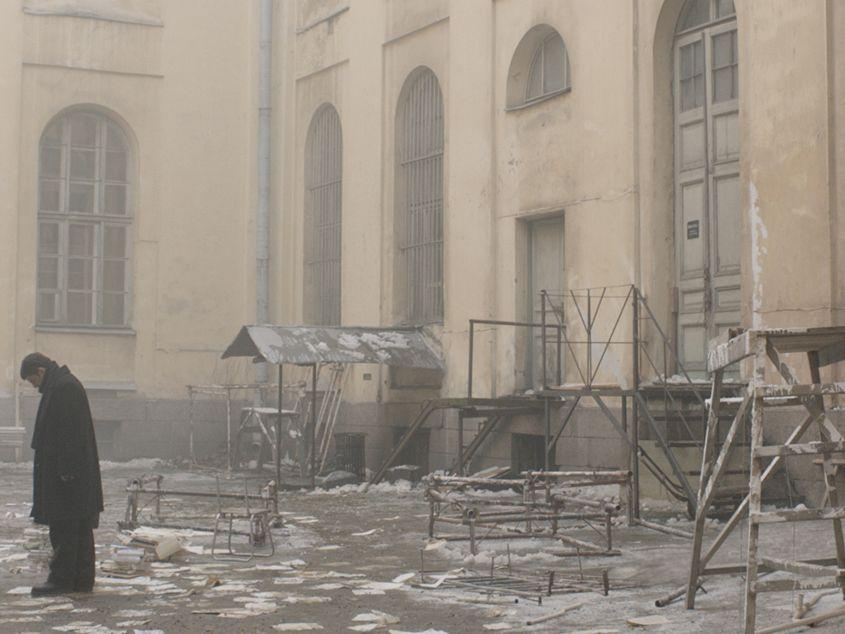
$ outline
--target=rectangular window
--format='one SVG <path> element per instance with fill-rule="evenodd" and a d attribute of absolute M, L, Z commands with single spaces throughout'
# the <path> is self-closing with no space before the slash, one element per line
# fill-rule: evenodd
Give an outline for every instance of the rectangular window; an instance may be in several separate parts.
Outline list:
<path fill-rule="evenodd" d="M 738 98 L 738 77 L 737 34 L 735 30 L 713 36 L 712 41 L 713 69 L 713 102 L 717 103 Z"/>
<path fill-rule="evenodd" d="M 704 105 L 704 64 L 703 45 L 701 41 L 696 41 L 680 48 L 680 104 L 682 113 Z"/>
<path fill-rule="evenodd" d="M 129 155 L 126 140 L 118 127 L 100 114 L 73 112 L 51 123 L 43 134 L 39 154 L 39 224 L 36 316 L 38 323 L 83 326 L 126 326 L 128 319 L 129 232 L 132 224 L 129 215 Z"/>

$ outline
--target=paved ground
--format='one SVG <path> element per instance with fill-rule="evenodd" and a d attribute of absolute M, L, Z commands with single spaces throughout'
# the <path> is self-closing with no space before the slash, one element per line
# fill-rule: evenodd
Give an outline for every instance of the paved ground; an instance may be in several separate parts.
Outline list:
<path fill-rule="evenodd" d="M 104 634 L 111 632 L 243 632 L 304 631 L 279 627 L 296 623 L 317 624 L 326 632 L 365 631 L 369 624 L 374 632 L 443 632 L 457 634 L 492 630 L 546 632 L 632 632 L 626 618 L 651 615 L 665 616 L 666 624 L 649 627 L 648 632 L 739 632 L 740 578 L 726 577 L 709 580 L 696 611 L 687 611 L 677 604 L 661 610 L 653 606 L 654 599 L 683 583 L 687 573 L 689 542 L 641 528 L 618 527 L 614 536 L 623 556 L 584 562 L 587 571 L 603 566 L 610 570 L 611 592 L 607 598 L 595 593 L 560 595 L 545 599 L 543 605 L 446 589 L 423 590 L 393 579 L 419 570 L 421 549 L 425 544 L 427 508 L 420 490 L 388 486 L 369 491 L 322 494 L 295 492 L 281 496 L 286 525 L 274 532 L 278 548 L 276 556 L 257 563 L 217 563 L 206 554 L 186 554 L 169 563 L 154 563 L 149 576 L 125 581 L 100 576 L 94 594 L 35 600 L 25 594 L 29 586 L 43 580 L 47 549 L 31 549 L 38 539 L 28 519 L 31 465 L 0 464 L 0 632 L 80 632 Z M 151 471 L 148 464 L 110 465 L 103 472 L 108 507 L 96 535 L 100 559 L 106 558 L 116 540 L 116 522 L 124 515 L 126 494 L 122 489 L 128 477 Z M 831 543 L 828 523 L 766 529 L 771 556 L 830 556 Z M 466 543 L 450 543 L 425 552 L 425 569 L 447 570 L 463 566 L 488 571 L 493 550 L 497 551 L 496 565 L 504 564 L 506 542 L 490 542 L 476 558 L 468 557 Z M 529 575 L 553 568 L 560 574 L 577 571 L 577 562 L 548 555 L 549 544 L 522 541 L 510 542 L 512 567 Z M 214 490 L 213 475 L 159 468 L 167 487 Z M 790 618 L 791 594 L 766 595 L 760 611 L 760 625 L 779 623 Z M 187 499 L 174 501 L 165 511 L 192 524 L 207 525 L 210 507 Z M 526 621 L 580 602 L 586 603 L 563 618 L 528 627 Z M 726 544 L 724 562 L 739 557 L 744 546 L 740 533 Z M 845 619 L 816 629 L 820 632 L 839 632 L 845 630 Z M 210 545 L 208 533 L 197 533 L 189 539 L 193 546 Z M 837 597 L 825 597 L 817 611 L 842 605 Z M 385 622 L 354 620 L 360 614 L 374 614 Z M 589 528 L 571 532 L 577 538 L 589 538 Z M 213 588 L 206 587 L 214 577 L 223 583 Z M 223 484 L 237 491 L 237 480 Z"/>

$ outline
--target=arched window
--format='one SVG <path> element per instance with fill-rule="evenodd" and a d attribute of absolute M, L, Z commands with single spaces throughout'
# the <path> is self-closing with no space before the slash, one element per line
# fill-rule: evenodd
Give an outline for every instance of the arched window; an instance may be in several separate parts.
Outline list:
<path fill-rule="evenodd" d="M 443 179 L 444 129 L 442 94 L 437 78 L 429 68 L 417 70 L 407 81 L 400 98 L 397 115 L 398 205 L 401 247 L 400 261 L 405 273 L 407 300 L 406 318 L 413 324 L 443 321 Z"/>
<path fill-rule="evenodd" d="M 704 374 L 706 370 L 706 343 L 725 329 L 739 324 L 741 292 L 741 247 L 739 90 L 737 23 L 732 0 L 688 0 L 683 6 L 677 23 L 674 41 L 675 228 L 676 287 L 678 292 L 677 335 L 680 360 L 688 371 Z"/>
<path fill-rule="evenodd" d="M 678 24 L 678 31 L 681 32 L 690 29 L 704 26 L 712 21 L 734 16 L 736 12 L 734 4 L 734 0 L 689 0 L 683 8 Z"/>
<path fill-rule="evenodd" d="M 40 141 L 38 221 L 37 323 L 47 325 L 121 327 L 129 324 L 129 264 L 132 220 L 131 197 L 132 178 L 131 155 L 125 134 L 115 122 L 97 111 L 72 110 L 54 119 L 45 130 Z"/>
<path fill-rule="evenodd" d="M 534 103 L 565 92 L 571 88 L 569 56 L 566 46 L 560 34 L 552 27 L 545 23 L 534 27 L 525 34 L 514 52 L 509 71 L 507 89 L 507 108 L 517 108 Z"/>
<path fill-rule="evenodd" d="M 304 306 L 304 318 L 306 323 L 318 325 L 339 325 L 341 321 L 341 227 L 342 173 L 342 137 L 340 119 L 333 105 L 325 104 L 315 114 L 309 128 L 306 151 L 305 185 Z"/>
<path fill-rule="evenodd" d="M 567 51 L 561 36 L 555 32 L 546 37 L 536 49 L 531 65 L 527 87 L 525 101 L 528 102 L 557 93 L 569 87 L 569 65 Z"/>

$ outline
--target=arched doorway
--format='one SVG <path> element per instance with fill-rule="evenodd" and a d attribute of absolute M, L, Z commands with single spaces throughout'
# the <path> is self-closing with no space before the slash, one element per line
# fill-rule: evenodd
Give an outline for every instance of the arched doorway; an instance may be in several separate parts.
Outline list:
<path fill-rule="evenodd" d="M 739 128 L 737 26 L 733 0 L 687 0 L 681 12 L 674 37 L 674 126 L 675 148 L 674 180 L 675 248 L 677 300 L 677 337 L 680 360 L 688 371 L 698 374 L 706 372 L 706 343 L 726 328 L 738 325 L 740 320 L 740 233 Z"/>

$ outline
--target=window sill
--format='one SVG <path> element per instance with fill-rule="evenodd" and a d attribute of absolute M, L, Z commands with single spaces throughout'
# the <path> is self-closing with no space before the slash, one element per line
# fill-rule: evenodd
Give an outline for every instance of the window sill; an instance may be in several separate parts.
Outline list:
<path fill-rule="evenodd" d="M 560 90 L 556 91 L 530 101 L 515 105 L 506 107 L 504 112 L 511 112 L 526 109 L 566 94 L 570 93 L 572 90 L 571 86 Z"/>
<path fill-rule="evenodd" d="M 104 335 L 131 336 L 133 337 L 137 334 L 131 327 L 111 327 L 89 326 L 53 325 L 42 324 L 38 324 L 34 327 L 36 332 L 60 333 L 79 334 Z"/>

